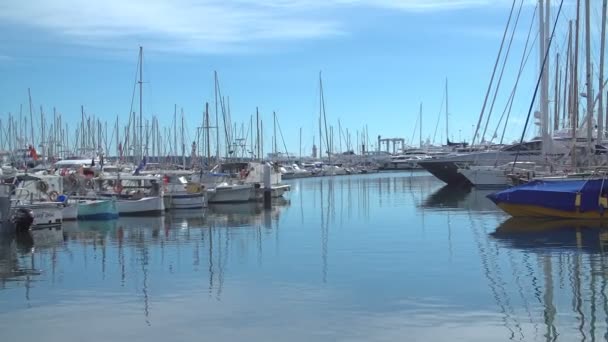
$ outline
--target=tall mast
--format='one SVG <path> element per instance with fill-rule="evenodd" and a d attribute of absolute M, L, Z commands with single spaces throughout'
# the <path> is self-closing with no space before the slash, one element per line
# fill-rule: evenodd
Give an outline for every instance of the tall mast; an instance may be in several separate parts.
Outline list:
<path fill-rule="evenodd" d="M 45 149 L 46 145 L 45 132 L 45 121 L 43 109 L 41 104 L 40 109 L 41 121 L 41 137 L 39 143 L 41 145 L 41 149 L 43 157 L 43 160 L 46 160 L 46 153 Z"/>
<path fill-rule="evenodd" d="M 555 67 L 555 71 L 554 104 L 554 118 L 553 127 L 554 131 L 560 130 L 559 129 L 559 92 L 560 82 L 559 77 L 560 79 L 559 58 L 559 53 L 557 53 L 556 56 Z"/>
<path fill-rule="evenodd" d="M 542 154 L 546 156 L 548 148 L 548 116 L 545 110 L 545 106 L 547 103 L 547 99 L 545 89 L 547 86 L 546 79 L 547 81 L 546 69 L 543 64 L 545 60 L 546 49 L 545 12 L 544 0 L 539 0 L 538 3 L 539 15 L 538 19 L 539 27 L 539 64 L 541 77 L 539 109 L 540 113 L 540 134 L 542 141 Z"/>
<path fill-rule="evenodd" d="M 586 93 L 587 107 L 587 133 L 588 153 L 592 154 L 594 145 L 593 144 L 593 114 L 594 100 L 592 83 L 591 46 L 591 40 L 590 9 L 590 0 L 586 0 L 585 3 L 585 45 L 586 51 L 586 77 L 587 89 Z"/>
<path fill-rule="evenodd" d="M 175 103 L 174 110 L 174 116 L 173 120 L 174 124 L 173 131 L 173 148 L 171 149 L 173 153 L 174 157 L 171 159 L 173 159 L 173 163 L 176 164 L 177 148 L 177 125 L 176 118 L 177 110 L 177 106 Z"/>
<path fill-rule="evenodd" d="M 210 103 L 206 102 L 205 116 L 206 120 L 206 128 L 205 126 L 206 131 L 206 135 L 207 155 L 207 167 L 209 171 L 210 165 L 210 158 L 211 154 L 210 143 L 210 136 L 209 131 L 210 127 L 209 122 L 209 104 Z"/>
<path fill-rule="evenodd" d="M 80 146 L 81 144 L 81 149 L 80 153 L 84 153 L 85 143 L 85 128 L 84 111 L 84 107 L 85 106 L 81 105 L 81 139 Z"/>
<path fill-rule="evenodd" d="M 446 135 L 446 140 L 449 140 L 449 127 L 448 118 L 449 114 L 448 107 L 449 109 L 448 92 L 448 80 L 446 77 L 445 86 L 445 94 L 446 100 L 445 115 Z"/>
<path fill-rule="evenodd" d="M 260 142 L 260 130 L 259 111 L 257 106 L 256 109 L 256 159 L 260 159 L 260 153 L 261 149 Z"/>
<path fill-rule="evenodd" d="M 219 163 L 220 147 L 220 136 L 219 124 L 218 103 L 218 80 L 217 71 L 214 71 L 214 85 L 215 107 L 215 122 L 217 127 L 216 132 L 216 141 L 217 155 L 218 161 Z"/>
<path fill-rule="evenodd" d="M 139 107 L 139 133 L 140 143 L 139 141 L 140 149 L 140 155 L 137 157 L 143 158 L 144 154 L 142 141 L 143 137 L 143 48 L 141 45 L 139 48 Z"/>
<path fill-rule="evenodd" d="M 302 154 L 302 127 L 300 127 L 299 134 L 299 158 L 301 162 Z"/>
<path fill-rule="evenodd" d="M 570 113 L 571 113 L 568 107 L 566 106 L 570 104 L 569 93 L 570 95 L 569 88 L 569 76 L 571 68 L 570 67 L 571 63 L 572 35 L 572 22 L 570 19 L 569 23 L 568 42 L 566 57 L 565 70 L 563 88 L 564 86 L 563 93 L 563 97 L 562 102 L 563 100 L 562 108 L 563 106 L 562 119 L 562 128 L 566 128 L 566 115 L 568 115 L 569 120 L 571 120 Z"/>
<path fill-rule="evenodd" d="M 603 108 L 604 106 L 603 100 L 604 72 L 604 66 L 605 46 L 606 24 L 606 15 L 608 0 L 603 0 L 602 9 L 602 18 L 600 52 L 599 80 L 599 87 L 598 110 L 598 124 L 597 145 L 601 144 L 604 137 L 604 120 L 603 122 L 604 114 Z M 606 125 L 608 125 L 608 116 L 606 119 Z"/>
<path fill-rule="evenodd" d="M 576 167 L 576 144 L 578 125 L 578 114 L 579 109 L 578 100 L 579 95 L 578 82 L 578 65 L 579 53 L 580 9 L 580 0 L 576 0 L 576 20 L 575 35 L 574 56 L 574 60 L 573 71 L 571 75 L 573 81 L 572 100 L 572 110 L 573 110 L 572 114 L 574 119 L 572 123 L 573 125 L 572 137 L 574 145 L 572 151 L 572 159 L 573 167 Z"/>
<path fill-rule="evenodd" d="M 121 157 L 120 153 L 119 144 L 120 146 L 119 131 L 119 117 L 117 114 L 116 119 L 115 125 L 116 139 L 116 143 L 115 149 L 116 147 L 116 153 L 117 159 Z"/>
<path fill-rule="evenodd" d="M 277 149 L 277 145 L 276 126 L 276 112 L 273 111 L 273 154 L 275 157 L 276 159 Z"/>
<path fill-rule="evenodd" d="M 185 170 L 186 165 L 185 152 L 184 129 L 184 118 L 183 107 L 181 110 L 181 138 L 182 162 L 182 166 Z"/>
<path fill-rule="evenodd" d="M 420 130 L 419 134 L 420 138 L 420 148 L 424 147 L 423 146 L 423 142 L 422 127 L 422 102 L 420 103 L 419 118 Z"/>
<path fill-rule="evenodd" d="M 319 73 L 319 97 L 320 95 L 319 102 L 319 153 L 320 161 L 321 159 L 322 161 L 324 152 L 323 153 L 322 144 L 323 137 L 322 132 L 322 104 L 323 92 L 322 87 L 321 70 Z"/>
<path fill-rule="evenodd" d="M 29 87 L 28 89 L 29 106 L 30 112 L 30 119 L 31 135 L 30 137 L 32 146 L 35 146 L 34 137 L 33 117 L 32 101 L 31 96 L 31 92 Z"/>

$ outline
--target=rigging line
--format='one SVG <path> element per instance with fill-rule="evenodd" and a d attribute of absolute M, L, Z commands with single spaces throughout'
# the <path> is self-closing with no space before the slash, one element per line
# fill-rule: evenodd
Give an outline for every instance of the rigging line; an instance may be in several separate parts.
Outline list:
<path fill-rule="evenodd" d="M 440 107 L 437 121 L 433 137 L 433 144 L 435 144 L 435 141 L 438 128 L 440 122 L 442 117 L 442 111 L 444 104 L 445 100 L 445 92 L 443 92 L 443 95 Z"/>
<path fill-rule="evenodd" d="M 137 78 L 139 70 L 139 66 L 140 60 L 138 54 L 136 69 L 136 71 L 133 84 L 133 89 L 130 108 L 129 113 L 129 121 L 127 127 L 127 131 L 124 138 L 125 139 L 124 144 L 125 145 L 129 142 L 132 120 L 131 116 L 132 116 L 134 102 L 137 85 Z M 127 146 L 123 146 L 123 149 L 128 147 Z"/>
<path fill-rule="evenodd" d="M 564 1 L 565 0 L 561 0 L 553 27 L 551 35 L 545 51 L 543 61 L 538 78 L 536 84 L 532 100 L 531 101 L 522 133 L 519 144 L 522 144 L 524 139 L 526 130 L 533 108 L 539 88 L 540 83 L 542 79 L 545 68 L 545 66 L 553 40 L 557 24 L 560 17 Z M 518 148 L 512 168 L 511 172 L 513 172 L 519 156 L 520 150 Z"/>
<path fill-rule="evenodd" d="M 486 123 L 481 137 L 484 141 L 487 129 L 494 107 L 503 77 L 506 67 L 512 44 L 515 35 L 522 9 L 523 5 L 523 0 L 521 0 L 519 7 L 512 30 L 511 34 L 505 55 L 503 61 L 503 63 L 494 93 L 493 97 L 488 113 Z"/>
<path fill-rule="evenodd" d="M 482 108 L 475 131 L 471 142 L 471 146 L 473 146 L 481 124 L 487 103 L 494 79 L 495 75 L 502 52 L 507 34 L 509 28 L 516 2 L 516 0 L 513 0 L 510 12 L 508 19 L 507 24 L 504 31 L 501 43 L 497 57 L 494 66 L 492 74 L 483 103 Z"/>
<path fill-rule="evenodd" d="M 507 125 L 509 120 L 515 96 L 516 91 L 518 87 L 521 76 L 530 56 L 536 41 L 539 35 L 535 35 L 531 45 L 529 42 L 534 24 L 537 12 L 537 7 L 535 7 L 534 11 L 523 52 L 522 59 L 520 63 L 520 68 L 513 89 L 510 100 L 505 107 L 495 131 L 492 137 L 496 136 L 496 135 L 506 111 L 507 115 L 504 126 L 500 141 L 500 144 L 502 144 Z M 528 44 L 530 49 L 528 51 Z"/>
<path fill-rule="evenodd" d="M 276 120 L 277 126 L 278 127 L 285 150 L 287 157 L 288 161 L 289 159 L 289 153 L 287 149 L 283 134 L 282 133 L 281 127 L 279 122 L 280 121 Z"/>

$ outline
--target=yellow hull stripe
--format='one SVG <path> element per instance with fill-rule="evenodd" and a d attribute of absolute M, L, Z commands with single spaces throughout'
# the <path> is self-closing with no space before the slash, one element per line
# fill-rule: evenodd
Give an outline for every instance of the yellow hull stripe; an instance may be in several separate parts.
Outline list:
<path fill-rule="evenodd" d="M 592 210 L 584 212 L 574 211 L 567 211 L 547 208 L 539 206 L 515 204 L 499 203 L 497 206 L 507 213 L 514 217 L 542 217 L 547 218 L 551 217 L 558 218 L 581 219 L 590 219 L 597 220 L 608 219 L 608 209 L 604 216 L 598 210 Z"/>

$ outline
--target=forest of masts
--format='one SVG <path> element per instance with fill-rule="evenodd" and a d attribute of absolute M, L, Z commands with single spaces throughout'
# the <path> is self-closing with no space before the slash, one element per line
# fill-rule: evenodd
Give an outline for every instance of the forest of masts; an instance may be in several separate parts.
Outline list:
<path fill-rule="evenodd" d="M 84 106 L 80 106 L 80 122 L 74 127 L 53 106 L 51 118 L 42 106 L 33 108 L 31 90 L 27 89 L 29 102 L 26 108 L 21 105 L 18 114 L 9 113 L 7 119 L 0 118 L 0 148 L 11 153 L 21 153 L 30 146 L 35 147 L 43 160 L 52 161 L 68 158 L 94 158 L 103 154 L 106 158 L 118 159 L 136 163 L 146 156 L 150 162 L 170 163 L 186 166 L 215 160 L 219 157 L 225 159 L 264 159 L 264 123 L 257 108 L 255 115 L 251 115 L 248 123 L 233 124 L 231 120 L 230 99 L 222 95 L 217 72 L 214 73 L 215 85 L 215 96 L 212 109 L 206 102 L 201 124 L 195 128 L 194 140 L 192 139 L 183 108 L 178 110 L 178 105 L 174 106 L 173 119 L 170 125 L 161 126 L 157 115 L 153 115 L 150 119 L 144 117 L 142 109 L 143 87 L 142 48 L 138 65 L 138 79 L 135 83 L 130 113 L 127 125 L 120 126 L 118 115 L 112 123 L 87 112 Z M 353 145 L 351 134 L 348 129 L 343 130 L 338 119 L 338 144 L 334 147 L 334 126 L 327 126 L 321 80 L 319 80 L 321 101 L 319 120 L 323 119 L 325 123 L 323 131 L 320 126 L 319 134 L 325 141 L 319 143 L 330 147 L 325 152 L 343 153 L 343 142 L 346 151 L 352 151 L 358 146 L 369 140 L 366 127 L 356 135 L 357 145 Z M 302 144 L 302 128 L 300 128 L 300 146 L 298 154 L 289 154 L 276 112 L 272 112 L 271 158 L 295 159 L 303 157 Z M 139 97 L 139 111 L 133 111 L 134 100 Z M 135 96 L 138 89 L 140 96 Z"/>

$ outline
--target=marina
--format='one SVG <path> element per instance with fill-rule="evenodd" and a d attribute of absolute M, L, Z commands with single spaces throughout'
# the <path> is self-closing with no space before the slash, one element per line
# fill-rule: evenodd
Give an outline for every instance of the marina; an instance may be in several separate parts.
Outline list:
<path fill-rule="evenodd" d="M 323 3 L 289 0 L 274 2 L 184 0 L 132 2 L 7 4 L 0 17 L 8 48 L 0 51 L 0 112 L 0 339 L 8 341 L 189 341 L 199 339 L 222 341 L 590 341 L 608 340 L 608 78 L 604 73 L 608 0 L 412 1 L 328 1 Z"/>

